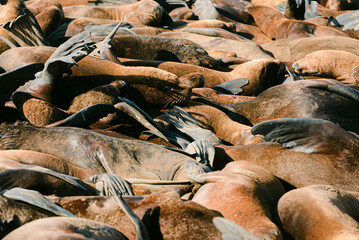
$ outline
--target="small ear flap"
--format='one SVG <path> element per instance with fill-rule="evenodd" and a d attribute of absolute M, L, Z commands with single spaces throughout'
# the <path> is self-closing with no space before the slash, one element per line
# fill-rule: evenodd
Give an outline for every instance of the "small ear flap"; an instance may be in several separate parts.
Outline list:
<path fill-rule="evenodd" d="M 221 93 L 226 94 L 236 95 L 244 91 L 241 88 L 249 83 L 248 79 L 244 78 L 237 78 L 223 83 L 213 87 L 211 88 Z"/>
<path fill-rule="evenodd" d="M 213 219 L 213 223 L 218 230 L 222 233 L 222 236 L 223 240 L 258 240 L 260 239 L 256 237 L 239 225 L 227 219 L 220 217 L 216 217 Z"/>
<path fill-rule="evenodd" d="M 9 190 L 8 190 L 3 193 L 3 196 L 15 200 L 25 202 L 29 204 L 40 208 L 46 210 L 59 216 L 74 217 L 78 217 L 64 209 L 50 201 L 37 191 L 29 190 L 21 188 L 14 188 Z"/>

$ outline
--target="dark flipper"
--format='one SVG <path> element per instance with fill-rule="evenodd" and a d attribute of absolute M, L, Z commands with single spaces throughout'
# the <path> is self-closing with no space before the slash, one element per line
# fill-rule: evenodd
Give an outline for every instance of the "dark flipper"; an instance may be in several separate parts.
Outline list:
<path fill-rule="evenodd" d="M 216 217 L 213 219 L 213 223 L 218 230 L 222 233 L 222 236 L 223 240 L 258 240 L 260 239 L 256 237 L 240 226 L 227 219 L 220 217 Z"/>
<path fill-rule="evenodd" d="M 24 84 L 28 81 L 34 79 L 37 72 L 42 71 L 44 67 L 44 63 L 33 63 L 16 69 L 12 71 L 0 74 L 0 102 L 2 106 L 5 101 L 11 100 L 10 99 L 11 95 L 18 87 L 23 85 Z"/>
<path fill-rule="evenodd" d="M 12 219 L 6 220 L 4 220 L 0 221 L 0 239 L 1 239 L 14 230 L 22 225 L 22 223 L 19 217 L 15 214 Z"/>
<path fill-rule="evenodd" d="M 216 86 L 212 87 L 211 88 L 221 93 L 225 94 L 236 95 L 244 91 L 241 88 L 249 83 L 248 79 L 244 78 L 237 78 L 223 83 Z"/>
<path fill-rule="evenodd" d="M 134 195 L 131 186 L 127 181 L 116 175 L 110 174 L 99 174 L 91 177 L 91 182 L 96 183 L 96 187 L 99 192 L 100 195 L 109 196 L 119 196 L 123 195 L 132 196 Z"/>
<path fill-rule="evenodd" d="M 212 144 L 210 143 L 205 139 L 200 139 L 202 140 L 197 140 L 191 143 L 186 147 L 185 151 L 190 154 L 195 154 L 195 160 L 207 166 L 212 167 L 213 167 L 213 163 L 215 154 L 215 150 Z"/>
<path fill-rule="evenodd" d="M 40 46 L 49 45 L 34 15 L 27 9 L 25 5 L 23 5 L 22 8 L 23 13 L 15 19 L 6 23 L 2 24 L 2 27 L 7 30 L 12 38 L 21 46 Z"/>
<path fill-rule="evenodd" d="M 183 133 L 189 136 L 194 140 L 200 140 L 204 139 L 208 140 L 208 142 L 214 145 L 216 145 L 221 144 L 221 140 L 217 137 L 209 130 L 201 128 L 192 117 L 192 116 L 188 114 L 185 110 L 177 106 L 174 106 L 174 108 L 177 112 L 170 110 L 169 113 L 165 112 L 164 113 L 173 126 Z"/>
<path fill-rule="evenodd" d="M 358 155 L 359 138 L 341 128 L 332 122 L 320 119 L 308 118 L 286 118 L 282 119 L 278 119 L 266 121 L 258 124 L 253 127 L 251 131 L 254 135 L 259 134 L 264 135 L 265 140 L 268 141 L 277 142 L 298 152 L 311 153 L 336 154 L 340 155 L 343 153 L 354 156 Z"/>
<path fill-rule="evenodd" d="M 86 128 L 100 119 L 106 116 L 111 113 L 114 113 L 116 110 L 114 106 L 110 104 L 96 104 L 89 107 L 85 108 L 74 114 L 62 120 L 53 123 L 46 126 L 47 127 L 69 126 L 73 127 L 77 127 Z"/>
<path fill-rule="evenodd" d="M 76 217 L 76 216 L 64 209 L 45 198 L 43 195 L 36 191 L 29 190 L 20 188 L 12 188 L 14 189 L 8 190 L 2 195 L 4 196 L 11 199 L 24 202 L 29 204 L 46 210 L 55 214 L 59 216 Z"/>

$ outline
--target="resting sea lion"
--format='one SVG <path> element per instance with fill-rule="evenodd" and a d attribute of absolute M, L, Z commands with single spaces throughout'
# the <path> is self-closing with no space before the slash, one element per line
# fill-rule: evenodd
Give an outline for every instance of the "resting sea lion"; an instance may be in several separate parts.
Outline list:
<path fill-rule="evenodd" d="M 267 36 L 272 39 L 293 38 L 306 37 L 317 36 L 315 37 L 326 36 L 341 36 L 346 37 L 347 35 L 339 30 L 333 29 L 329 27 L 318 26 L 314 24 L 308 23 L 298 20 L 291 19 L 287 19 L 281 12 L 273 8 L 257 5 L 252 5 L 247 7 L 248 11 L 250 12 L 254 19 L 256 23 Z"/>
<path fill-rule="evenodd" d="M 359 214 L 358 207 L 359 201 L 356 197 L 341 189 L 332 186 L 324 185 L 314 185 L 293 190 L 285 194 L 278 202 L 278 213 L 284 228 L 296 239 L 355 239 L 359 238 L 359 223 L 358 225 Z"/>
<path fill-rule="evenodd" d="M 359 66 L 359 56 L 345 51 L 331 50 L 322 50 L 311 53 L 307 55 L 303 58 L 293 64 L 294 71 L 302 75 L 311 75 L 315 76 L 333 78 L 338 80 L 343 83 L 350 84 L 356 84 L 353 74 L 353 71 L 356 66 Z"/>
<path fill-rule="evenodd" d="M 188 239 L 192 238 L 197 239 L 220 239 L 220 234 L 214 226 L 212 222 L 213 217 L 220 216 L 218 212 L 210 210 L 192 201 L 182 201 L 177 191 L 167 190 L 140 197 L 123 197 L 134 212 L 142 219 L 148 230 L 151 239 Z M 134 229 L 123 211 L 115 207 L 116 203 L 110 197 L 66 197 L 62 198 L 52 197 L 50 199 L 64 208 L 82 218 L 94 219 L 105 223 L 115 228 L 120 231 L 130 239 L 135 239 L 135 234 Z"/>
<path fill-rule="evenodd" d="M 162 26 L 170 24 L 172 21 L 168 14 L 158 3 L 154 1 L 146 0 L 147 1 L 142 1 L 132 4 L 121 6 L 69 6 L 63 8 L 64 12 L 66 18 L 71 18 L 88 17 L 108 19 L 124 21 L 136 25 Z"/>
<path fill-rule="evenodd" d="M 277 226 L 273 222 L 272 216 L 278 200 L 285 192 L 283 187 L 276 177 L 263 168 L 249 162 L 243 161 L 238 161 L 227 164 L 223 170 L 206 174 L 200 177 L 204 179 L 205 183 L 196 193 L 192 200 L 210 209 L 217 210 L 226 218 L 238 224 L 260 239 L 282 239 L 281 232 Z"/>

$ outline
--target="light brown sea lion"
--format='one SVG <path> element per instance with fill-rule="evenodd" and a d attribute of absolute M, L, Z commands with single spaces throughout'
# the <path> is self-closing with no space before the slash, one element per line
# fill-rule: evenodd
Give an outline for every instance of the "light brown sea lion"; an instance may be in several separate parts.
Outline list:
<path fill-rule="evenodd" d="M 257 5 L 251 5 L 246 7 L 253 17 L 256 23 L 267 36 L 272 39 L 293 38 L 306 37 L 317 36 L 315 37 L 326 36 L 341 36 L 346 37 L 346 34 L 338 30 L 327 27 L 319 26 L 301 21 L 300 20 L 288 19 L 278 10 L 269 7 Z"/>
<path fill-rule="evenodd" d="M 285 62 L 293 62 L 303 58 L 308 54 L 315 51 L 322 50 L 338 50 L 350 52 L 354 54 L 359 55 L 359 50 L 353 46 L 359 45 L 359 40 L 351 38 L 339 37 L 316 37 L 314 38 L 309 38 L 287 39 L 280 39 L 273 42 L 262 45 L 263 49 L 267 50 L 273 54 L 277 60 Z"/>
<path fill-rule="evenodd" d="M 282 239 L 281 232 L 277 226 L 273 222 L 273 213 L 278 200 L 285 192 L 283 187 L 278 179 L 267 170 L 252 163 L 244 161 L 238 161 L 227 164 L 223 170 L 216 172 L 209 173 L 203 176 L 205 183 L 196 193 L 192 200 L 210 209 L 218 211 L 226 218 L 238 224 L 260 239 Z"/>
<path fill-rule="evenodd" d="M 219 216 L 219 214 L 191 201 L 181 201 L 178 192 L 171 190 L 163 191 L 142 197 L 123 197 L 134 212 L 142 219 L 148 230 L 151 239 L 220 239 L 220 234 L 214 226 L 212 222 L 213 217 Z M 72 197 L 60 198 L 52 197 L 50 199 L 64 208 L 74 213 L 78 216 L 83 218 L 94 219 L 105 223 L 115 228 L 120 231 L 130 239 L 135 239 L 135 234 L 132 225 L 122 211 L 115 207 L 115 202 L 110 197 Z"/>
<path fill-rule="evenodd" d="M 356 84 L 353 74 L 353 71 L 356 66 L 359 66 L 359 56 L 345 51 L 331 50 L 322 50 L 311 53 L 307 55 L 303 58 L 293 64 L 294 71 L 302 75 L 313 75 L 315 76 L 332 78 L 336 79 L 343 83 L 350 84 Z"/>
<path fill-rule="evenodd" d="M 64 14 L 62 9 L 62 5 L 57 1 L 52 1 L 48 0 L 44 1 L 43 0 L 39 0 L 37 1 L 32 1 L 31 4 L 27 3 L 27 7 L 35 16 L 45 36 L 47 36 L 52 32 L 56 30 L 64 21 Z"/>
<path fill-rule="evenodd" d="M 236 30 L 235 24 L 234 23 L 226 22 L 220 20 L 212 19 L 206 19 L 204 20 L 198 20 L 192 21 L 194 20 L 181 21 L 177 21 L 172 24 L 172 25 L 175 29 L 192 28 L 220 28 L 228 31 L 233 32 Z"/>
<path fill-rule="evenodd" d="M 96 239 L 123 240 L 127 239 L 124 235 L 115 229 L 103 223 L 86 219 L 77 218 L 71 217 L 54 217 L 52 218 L 48 218 L 40 219 L 24 225 L 10 233 L 4 238 L 9 240 L 14 239 L 24 239 L 22 238 L 31 239 L 69 239 L 73 240 L 78 239 Z"/>
<path fill-rule="evenodd" d="M 324 185 L 315 185 L 293 190 L 285 194 L 278 202 L 278 213 L 284 228 L 296 239 L 359 239 L 359 223 L 358 225 L 359 214 L 358 207 L 359 201 L 356 197 L 341 189 L 332 186 Z"/>
<path fill-rule="evenodd" d="M 243 63 L 237 66 L 230 72 L 222 72 L 188 64 L 183 64 L 172 62 L 167 62 L 139 61 L 124 59 L 119 59 L 127 66 L 134 66 L 138 65 L 143 66 L 153 66 L 180 76 L 191 73 L 200 73 L 204 79 L 204 87 L 212 87 L 237 78 L 248 78 L 249 84 L 242 87 L 243 91 L 242 95 L 257 95 L 269 87 L 278 84 L 284 78 L 284 68 L 283 64 L 275 60 L 265 59 L 259 59 Z"/>
<path fill-rule="evenodd" d="M 220 93 L 215 90 L 211 88 L 194 88 L 193 87 L 192 92 L 193 93 L 191 98 L 194 99 L 201 97 L 217 102 L 222 103 L 234 103 L 252 100 L 256 97 L 246 96 L 234 95 L 224 94 Z"/>
<path fill-rule="evenodd" d="M 172 21 L 168 14 L 158 3 L 154 1 L 146 0 L 147 1 L 142 1 L 132 4 L 121 6 L 71 6 L 63 8 L 64 12 L 66 18 L 71 18 L 88 17 L 108 19 L 124 21 L 136 25 L 162 26 L 170 24 Z"/>
<path fill-rule="evenodd" d="M 254 42 L 247 40 L 243 40 L 241 41 L 222 38 L 212 37 L 205 36 L 197 34 L 181 32 L 175 32 L 171 33 L 165 32 L 158 35 L 161 36 L 175 38 L 188 39 L 200 45 L 206 50 L 216 50 L 234 52 L 236 53 L 238 57 L 246 58 L 251 60 L 263 58 L 266 59 L 272 59 L 272 56 L 263 50 L 259 45 Z"/>
<path fill-rule="evenodd" d="M 173 9 L 169 14 L 173 20 L 173 21 L 188 20 L 195 20 L 196 18 L 195 14 L 194 14 L 193 10 L 190 9 L 186 7 L 181 7 L 179 8 Z"/>
<path fill-rule="evenodd" d="M 236 33 L 259 44 L 263 44 L 268 43 L 273 41 L 269 38 L 269 37 L 265 35 L 261 29 L 255 26 L 245 24 L 241 23 L 236 23 Z"/>
<path fill-rule="evenodd" d="M 229 157 L 233 160 L 244 160 L 252 162 L 265 168 L 278 177 L 295 187 L 301 187 L 316 184 L 323 184 L 332 185 L 346 190 L 357 191 L 358 187 L 356 183 L 358 178 L 357 171 L 358 148 L 359 138 L 353 134 L 344 130 L 335 124 L 325 120 L 315 119 L 300 118 L 298 119 L 278 119 L 264 122 L 253 127 L 252 134 L 259 134 L 264 135 L 265 140 L 282 143 L 260 143 L 242 146 L 230 146 L 218 145 L 217 148 L 222 148 Z M 223 160 L 228 162 L 228 158 Z"/>

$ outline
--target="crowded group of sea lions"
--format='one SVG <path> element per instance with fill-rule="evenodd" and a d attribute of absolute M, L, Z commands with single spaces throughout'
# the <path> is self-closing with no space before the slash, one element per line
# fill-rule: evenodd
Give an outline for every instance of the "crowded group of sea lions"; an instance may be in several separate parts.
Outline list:
<path fill-rule="evenodd" d="M 354 0 L 115 0 L 4 0 L 0 8 L 0 218 L 0 238 L 7 239 L 301 239 L 359 239 L 359 40 L 359 1 Z"/>

